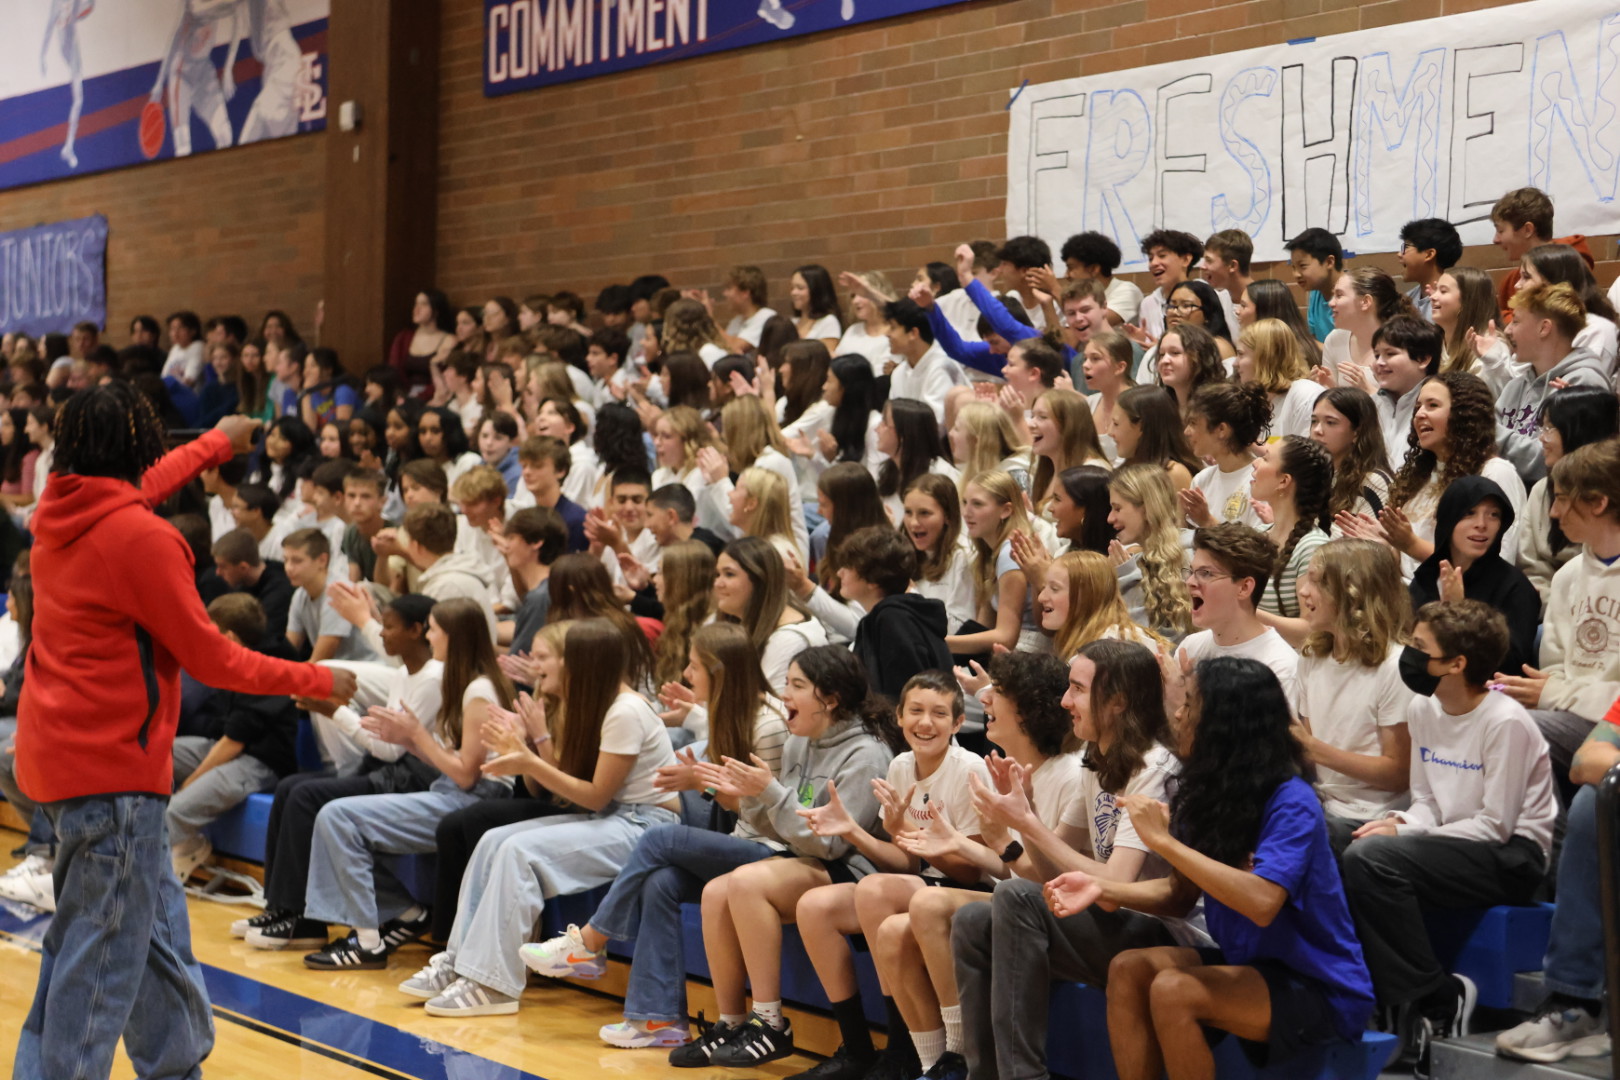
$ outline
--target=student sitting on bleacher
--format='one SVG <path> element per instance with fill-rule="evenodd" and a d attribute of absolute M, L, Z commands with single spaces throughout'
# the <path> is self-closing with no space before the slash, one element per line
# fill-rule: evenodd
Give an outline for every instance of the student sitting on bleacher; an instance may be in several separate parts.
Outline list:
<path fill-rule="evenodd" d="M 209 706 L 217 725 L 217 737 L 177 736 L 173 747 L 175 790 L 166 813 L 173 868 L 183 882 L 212 855 L 213 846 L 201 830 L 254 793 L 272 790 L 279 779 L 298 769 L 294 747 L 298 723 L 297 710 L 289 696 L 215 691 Z M 264 612 L 253 596 L 232 592 L 210 602 L 207 614 L 227 639 L 272 656 L 291 659 L 287 643 L 266 644 Z"/>
<path fill-rule="evenodd" d="M 1557 808 L 1545 743 L 1521 705 L 1486 686 L 1507 647 L 1508 631 L 1504 617 L 1480 601 L 1466 600 L 1425 604 L 1400 661 L 1401 678 L 1415 694 L 1407 715 L 1414 749 L 1411 770 L 1412 806 L 1361 826 L 1343 857 L 1345 886 L 1381 1009 L 1396 1011 L 1387 1028 L 1402 1033 L 1404 1054 L 1427 1076 L 1431 1040 L 1466 1034 L 1478 992 L 1470 978 L 1446 973 L 1435 956 L 1421 916 L 1424 909 L 1457 909 L 1529 903 L 1544 878 Z"/>
<path fill-rule="evenodd" d="M 1496 1036 L 1497 1053 L 1527 1061 L 1550 1063 L 1567 1057 L 1608 1057 L 1612 1042 L 1602 1015 L 1605 986 L 1602 900 L 1597 855 L 1596 786 L 1620 760 L 1620 703 L 1618 699 L 1575 755 L 1570 777 L 1580 787 L 1571 804 L 1557 867 L 1557 897 L 1542 975 L 1547 996 L 1532 1018 Z"/>
<path fill-rule="evenodd" d="M 1164 917 L 1186 917 L 1201 898 L 1214 948 L 1156 947 L 1115 955 L 1108 972 L 1109 1038 L 1118 1075 L 1135 1080 L 1168 1074 L 1170 1080 L 1215 1076 L 1209 1039 L 1225 1031 L 1238 1037 L 1245 1055 L 1256 1065 L 1283 1065 L 1311 1047 L 1358 1041 L 1373 1010 L 1372 989 L 1328 840 L 1321 803 L 1307 781 L 1311 771 L 1290 731 L 1290 705 L 1274 673 L 1253 659 L 1220 657 L 1199 662 L 1192 679 L 1171 685 L 1172 698 L 1185 694 L 1174 724 L 1184 767 L 1169 808 L 1147 795 L 1126 795 L 1120 800 L 1140 841 L 1171 866 L 1170 876 L 1122 884 L 1075 870 L 1048 883 L 1046 893 L 1055 915 L 1066 919 L 1096 904 L 1106 913 L 1123 908 Z"/>

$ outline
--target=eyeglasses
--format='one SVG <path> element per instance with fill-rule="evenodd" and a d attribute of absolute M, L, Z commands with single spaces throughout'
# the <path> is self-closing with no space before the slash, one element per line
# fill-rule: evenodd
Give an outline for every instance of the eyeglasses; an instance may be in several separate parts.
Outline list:
<path fill-rule="evenodd" d="M 1189 312 L 1202 310 L 1202 304 L 1197 301 L 1178 301 L 1172 302 L 1167 305 L 1168 310 L 1180 312 Z"/>
<path fill-rule="evenodd" d="M 1184 573 L 1183 580 L 1189 582 L 1195 580 L 1199 583 L 1205 585 L 1217 580 L 1232 579 L 1232 575 L 1218 573 L 1207 568 L 1195 568 Z"/>

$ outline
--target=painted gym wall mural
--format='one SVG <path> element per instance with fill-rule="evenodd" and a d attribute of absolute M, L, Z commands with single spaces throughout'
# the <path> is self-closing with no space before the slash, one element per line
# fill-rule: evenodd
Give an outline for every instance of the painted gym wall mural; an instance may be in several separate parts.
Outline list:
<path fill-rule="evenodd" d="M 326 34 L 329 0 L 0 0 L 0 22 L 10 43 L 11 61 L 0 68 L 0 190 L 320 130 L 326 125 Z"/>

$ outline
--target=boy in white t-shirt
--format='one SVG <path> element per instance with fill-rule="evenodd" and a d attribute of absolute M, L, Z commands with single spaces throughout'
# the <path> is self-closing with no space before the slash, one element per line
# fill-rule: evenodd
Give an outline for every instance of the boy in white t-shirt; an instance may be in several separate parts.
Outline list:
<path fill-rule="evenodd" d="M 1194 664 L 1203 659 L 1222 657 L 1255 659 L 1273 670 L 1291 704 L 1297 699 L 1296 677 L 1299 656 L 1275 630 L 1265 625 L 1256 614 L 1257 599 L 1264 593 L 1277 551 L 1260 531 L 1240 523 L 1225 523 L 1199 529 L 1194 533 L 1192 562 L 1187 581 L 1192 605 L 1192 621 L 1197 630 L 1183 641 L 1177 653 Z"/>
<path fill-rule="evenodd" d="M 737 353 L 744 353 L 758 347 L 765 323 L 777 313 L 767 306 L 768 298 L 767 278 L 757 266 L 739 265 L 731 269 L 722 294 L 734 315 L 724 331 L 728 349 Z"/>

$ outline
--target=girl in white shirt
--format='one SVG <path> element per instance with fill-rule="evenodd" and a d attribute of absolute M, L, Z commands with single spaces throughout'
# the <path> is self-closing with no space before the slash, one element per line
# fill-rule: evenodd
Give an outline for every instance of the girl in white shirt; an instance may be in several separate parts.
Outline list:
<path fill-rule="evenodd" d="M 775 401 L 775 416 L 782 430 L 783 440 L 796 459 L 794 463 L 801 477 L 796 497 L 808 506 L 815 502 L 815 483 L 824 463 L 817 463 L 813 452 L 819 447 L 819 434 L 829 429 L 834 415 L 834 407 L 825 400 L 824 393 L 830 366 L 830 357 L 819 341 L 797 341 L 783 347 L 777 375 L 783 390 Z"/>
<path fill-rule="evenodd" d="M 977 622 L 986 629 L 946 636 L 946 645 L 954 655 L 970 655 L 990 651 L 993 646 L 1039 652 L 1049 651 L 1049 645 L 1033 616 L 1029 581 L 1011 554 L 1011 535 L 1030 530 L 1022 492 L 1006 472 L 994 471 L 977 475 L 966 484 L 963 500 L 963 523 L 975 549 L 973 574 L 976 582 Z"/>
<path fill-rule="evenodd" d="M 960 499 L 955 486 L 947 477 L 930 474 L 915 479 L 905 491 L 901 527 L 919 553 L 919 575 L 912 588 L 921 595 L 940 600 L 946 607 L 948 628 L 955 632 L 976 615 L 975 580 L 972 570 L 973 555 L 971 545 L 962 529 Z"/>
<path fill-rule="evenodd" d="M 819 340 L 828 351 L 838 348 L 843 331 L 837 295 L 830 273 L 817 263 L 797 267 L 790 280 L 790 297 L 795 328 L 801 341 Z"/>
<path fill-rule="evenodd" d="M 1373 336 L 1384 323 L 1398 315 L 1419 317 L 1412 303 L 1399 289 L 1390 275 L 1374 267 L 1358 266 L 1340 275 L 1329 299 L 1335 328 L 1323 343 L 1323 364 L 1332 374 L 1334 384 L 1358 387 L 1374 395 L 1378 388 L 1372 376 Z"/>
<path fill-rule="evenodd" d="M 924 403 L 910 398 L 893 398 L 884 405 L 881 421 L 877 428 L 877 449 L 887 457 L 877 471 L 879 490 L 892 517 L 897 519 L 903 514 L 902 495 L 914 480 L 923 475 L 932 473 L 946 476 L 956 483 L 961 479 L 960 471 L 945 458 L 938 422 L 932 410 Z"/>
<path fill-rule="evenodd" d="M 710 448 L 699 452 L 698 461 L 708 485 L 698 502 L 698 523 L 725 538 L 734 538 L 743 534 L 730 522 L 731 475 L 740 475 L 749 468 L 756 467 L 772 471 L 782 479 L 789 494 L 798 490 L 798 479 L 786 445 L 774 418 L 757 395 L 744 395 L 732 399 L 722 410 L 722 428 L 726 450 L 724 454 Z M 796 507 L 789 520 L 793 545 L 802 560 L 808 549 L 808 531 L 803 513 Z"/>
<path fill-rule="evenodd" d="M 1084 347 L 1081 369 L 1088 403 L 1105 457 L 1112 461 L 1118 458 L 1119 452 L 1111 434 L 1115 405 L 1121 393 L 1135 385 L 1129 375 L 1133 352 L 1130 340 L 1121 333 L 1106 330 L 1093 332 Z"/>
<path fill-rule="evenodd" d="M 698 453 L 706 447 L 715 447 L 716 443 L 710 427 L 697 410 L 688 406 L 676 405 L 661 414 L 653 424 L 651 429 L 657 466 L 652 478 L 652 487 L 654 491 L 668 484 L 679 483 L 686 485 L 696 500 L 709 483 L 698 465 Z"/>
<path fill-rule="evenodd" d="M 804 563 L 808 554 L 795 548 L 789 516 L 797 509 L 779 475 L 764 468 L 752 467 L 742 472 L 730 490 L 728 521 L 736 535 L 759 537 L 769 540 L 777 549 L 784 559 L 795 558 Z"/>
<path fill-rule="evenodd" d="M 1225 522 L 1238 522 L 1256 527 L 1262 523 L 1252 504 L 1249 488 L 1253 467 L 1252 447 L 1260 440 L 1271 420 L 1271 407 L 1267 390 L 1255 384 L 1241 385 L 1218 383 L 1198 388 L 1188 409 L 1187 436 L 1196 455 L 1216 462 L 1197 474 L 1189 488 L 1179 493 L 1180 504 L 1192 527 L 1206 527 Z"/>
<path fill-rule="evenodd" d="M 581 506 L 588 506 L 591 493 L 602 475 L 600 463 L 580 414 L 572 402 L 556 397 L 548 397 L 541 401 L 529 430 L 531 434 L 556 438 L 570 447 L 570 466 L 562 485 L 564 497 Z"/>
<path fill-rule="evenodd" d="M 1430 291 L 1431 319 L 1446 333 L 1439 371 L 1461 370 L 1480 375 L 1496 396 L 1513 377 L 1513 356 L 1505 336 L 1495 331 L 1500 315 L 1495 287 L 1490 274 L 1478 268 L 1457 266 L 1442 273 Z"/>
<path fill-rule="evenodd" d="M 761 655 L 761 664 L 769 684 L 778 693 L 785 685 L 788 669 L 794 657 L 807 648 L 827 644 L 826 629 L 789 593 L 781 553 L 769 541 L 756 537 L 744 537 L 729 544 L 717 559 L 714 593 L 716 621 L 740 622 Z"/>
<path fill-rule="evenodd" d="M 1312 405 L 1323 390 L 1322 386 L 1307 376 L 1307 368 L 1292 331 L 1279 320 L 1258 320 L 1239 336 L 1235 367 L 1236 375 L 1241 382 L 1258 384 L 1268 392 L 1272 408 L 1272 420 L 1269 435 L 1272 440 L 1288 435 L 1307 436 L 1310 430 Z"/>
<path fill-rule="evenodd" d="M 953 424 L 948 433 L 949 446 L 955 466 L 966 476 L 975 476 L 982 472 L 998 469 L 1008 472 L 1024 491 L 1029 492 L 1030 478 L 1030 453 L 1027 446 L 1020 446 L 1020 435 L 1005 410 L 984 401 L 973 400 L 959 407 Z"/>
<path fill-rule="evenodd" d="M 523 776 L 533 793 L 547 792 L 579 808 L 581 812 L 544 817 L 490 830 L 479 842 L 463 879 L 457 918 L 445 952 L 435 955 L 421 972 L 400 986 L 402 992 L 425 1000 L 428 1016 L 463 1017 L 515 1014 L 527 977 L 519 949 L 539 922 L 546 899 L 585 891 L 613 880 L 648 827 L 679 822 L 679 799 L 656 786 L 658 770 L 676 762 L 663 721 L 624 679 L 629 655 L 621 630 L 605 620 L 588 618 L 568 626 L 562 657 L 536 657 L 540 691 L 558 696 L 567 718 L 554 739 L 546 711 L 525 696 L 518 712 L 496 710 L 489 740 L 498 755 L 484 767 L 491 776 Z"/>
<path fill-rule="evenodd" d="M 1585 349 L 1597 356 L 1612 371 L 1616 363 L 1620 334 L 1615 322 L 1620 317 L 1599 288 L 1585 261 L 1574 248 L 1563 244 L 1544 244 L 1531 249 L 1521 260 L 1521 275 L 1517 285 L 1519 292 L 1542 283 L 1564 283 L 1570 285 L 1581 298 L 1587 312 L 1586 327 L 1574 338 L 1573 347 Z"/>
<path fill-rule="evenodd" d="M 1317 766 L 1316 788 L 1322 797 L 1334 848 L 1342 853 L 1356 827 L 1406 805 L 1412 745 L 1406 722 L 1407 707 L 1413 696 L 1400 677 L 1399 661 L 1412 609 L 1393 549 L 1375 541 L 1340 538 L 1320 548 L 1297 588 L 1307 632 L 1297 672 L 1298 738 L 1308 758 Z"/>

